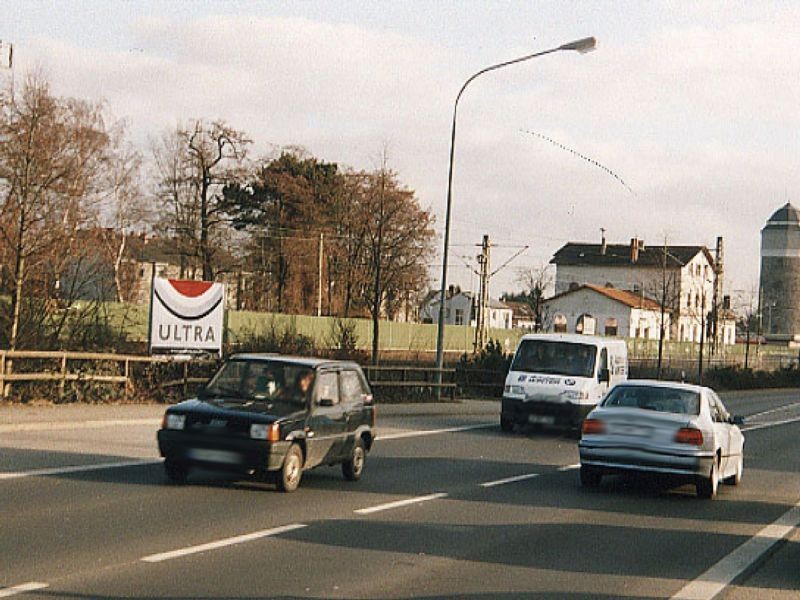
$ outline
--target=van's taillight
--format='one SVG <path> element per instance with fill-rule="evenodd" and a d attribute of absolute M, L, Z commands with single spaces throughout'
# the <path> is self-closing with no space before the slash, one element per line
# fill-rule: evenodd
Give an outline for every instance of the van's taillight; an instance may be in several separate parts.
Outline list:
<path fill-rule="evenodd" d="M 680 428 L 675 435 L 675 442 L 685 444 L 702 446 L 703 442 L 703 435 L 701 430 L 694 428 Z"/>
<path fill-rule="evenodd" d="M 592 435 L 603 434 L 606 432 L 606 428 L 605 424 L 602 420 L 596 419 L 585 419 L 581 427 L 582 435 Z"/>

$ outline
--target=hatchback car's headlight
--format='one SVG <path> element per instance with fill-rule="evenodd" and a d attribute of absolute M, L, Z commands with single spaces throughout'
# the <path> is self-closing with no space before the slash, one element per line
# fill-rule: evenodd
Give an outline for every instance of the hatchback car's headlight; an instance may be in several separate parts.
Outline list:
<path fill-rule="evenodd" d="M 252 424 L 250 428 L 250 437 L 253 439 L 257 439 L 271 441 L 278 441 L 280 438 L 280 429 L 278 423 L 272 423 L 270 424 Z"/>
<path fill-rule="evenodd" d="M 185 426 L 186 417 L 185 415 L 171 414 L 165 414 L 164 424 L 165 428 L 170 429 L 179 430 L 183 430 Z"/>

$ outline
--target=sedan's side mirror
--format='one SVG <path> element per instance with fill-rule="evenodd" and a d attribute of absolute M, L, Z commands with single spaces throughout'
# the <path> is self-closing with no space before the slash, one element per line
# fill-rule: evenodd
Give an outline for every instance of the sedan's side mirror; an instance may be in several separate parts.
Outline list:
<path fill-rule="evenodd" d="M 610 373 L 609 369 L 605 368 L 606 369 L 600 369 L 599 373 L 598 374 L 598 381 L 602 383 L 602 382 L 606 382 L 606 383 L 610 382 Z"/>
<path fill-rule="evenodd" d="M 322 407 L 330 407 L 334 406 L 335 403 L 333 399 L 329 398 L 322 398 L 318 400 L 318 405 Z"/>
<path fill-rule="evenodd" d="M 734 415 L 729 418 L 729 421 L 731 424 L 739 426 L 744 425 L 745 421 L 745 417 L 740 415 Z"/>

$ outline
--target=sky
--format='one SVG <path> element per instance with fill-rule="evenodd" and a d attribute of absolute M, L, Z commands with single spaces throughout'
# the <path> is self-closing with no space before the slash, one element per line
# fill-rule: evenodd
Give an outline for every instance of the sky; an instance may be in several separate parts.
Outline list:
<path fill-rule="evenodd" d="M 476 259 L 483 234 L 491 236 L 493 269 L 499 267 L 525 246 L 529 247 L 491 279 L 491 296 L 517 288 L 517 270 L 542 267 L 566 241 L 599 242 L 603 227 L 609 243 L 627 243 L 636 236 L 649 245 L 685 244 L 714 246 L 717 235 L 725 242 L 726 293 L 743 298 L 758 282 L 760 230 L 769 216 L 788 200 L 800 206 L 800 110 L 800 57 L 795 44 L 800 24 L 800 2 L 597 2 L 439 1 L 160 2 L 6 0 L 0 8 L 0 40 L 14 44 L 14 79 L 35 68 L 45 72 L 56 94 L 105 101 L 115 117 L 126 120 L 132 140 L 146 153 L 151 139 L 189 118 L 223 119 L 255 140 L 253 155 L 269 155 L 286 146 L 301 146 L 317 157 L 358 169 L 377 169 L 385 152 L 389 166 L 435 215 L 437 232 L 443 233 L 453 102 L 465 79 L 484 67 L 595 35 L 596 52 L 557 52 L 483 75 L 470 84 L 459 103 L 455 152 L 449 283 L 477 289 Z M 438 287 L 441 256 L 430 263 L 432 285 Z M 605 167 L 600 167 L 539 137 L 543 135 Z"/>

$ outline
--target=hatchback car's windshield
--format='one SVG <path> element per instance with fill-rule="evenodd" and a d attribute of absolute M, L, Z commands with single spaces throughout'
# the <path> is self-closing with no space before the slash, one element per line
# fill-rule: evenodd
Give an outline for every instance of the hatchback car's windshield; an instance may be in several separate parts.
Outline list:
<path fill-rule="evenodd" d="M 603 403 L 603 407 L 629 407 L 677 414 L 698 415 L 700 410 L 700 395 L 695 391 L 663 387 L 623 385 L 615 388 L 611 391 Z"/>
<path fill-rule="evenodd" d="M 548 374 L 583 377 L 592 377 L 594 373 L 596 350 L 595 345 L 541 340 L 523 340 L 518 349 L 511 367 L 511 371 L 519 371 Z"/>
<path fill-rule="evenodd" d="M 297 410 L 305 406 L 312 387 L 314 373 L 312 369 L 306 366 L 274 360 L 232 360 L 225 363 L 203 390 L 202 395 L 206 397 L 212 396 L 223 397 L 230 401 L 239 401 L 243 402 L 260 401 L 283 407 L 287 410 Z"/>

